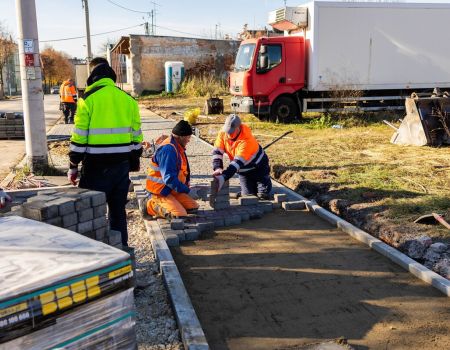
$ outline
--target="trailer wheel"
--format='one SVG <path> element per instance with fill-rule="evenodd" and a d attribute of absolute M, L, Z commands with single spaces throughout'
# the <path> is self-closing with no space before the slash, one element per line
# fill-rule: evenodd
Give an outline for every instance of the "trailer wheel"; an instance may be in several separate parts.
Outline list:
<path fill-rule="evenodd" d="M 275 100 L 275 101 L 272 105 L 270 111 L 270 116 L 271 120 L 276 122 L 287 123 L 292 121 L 299 116 L 299 110 L 297 105 L 293 99 L 286 96 L 282 96 Z"/>

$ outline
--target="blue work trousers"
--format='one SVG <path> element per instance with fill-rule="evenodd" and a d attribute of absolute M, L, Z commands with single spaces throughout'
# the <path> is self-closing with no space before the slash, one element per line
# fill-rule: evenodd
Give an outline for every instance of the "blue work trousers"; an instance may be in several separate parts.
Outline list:
<path fill-rule="evenodd" d="M 103 192 L 105 193 L 108 207 L 108 217 L 111 229 L 116 230 L 121 232 L 122 242 L 124 246 L 128 246 L 128 236 L 125 207 L 127 202 L 127 197 L 130 183 L 129 176 L 130 166 L 128 161 L 124 161 L 117 164 L 106 165 L 90 164 L 84 164 L 81 170 L 81 178 L 78 187 Z"/>
<path fill-rule="evenodd" d="M 270 177 L 270 173 L 269 160 L 266 154 L 262 159 L 255 169 L 245 172 L 239 173 L 239 177 L 242 195 L 270 195 L 272 188 L 272 183 Z"/>

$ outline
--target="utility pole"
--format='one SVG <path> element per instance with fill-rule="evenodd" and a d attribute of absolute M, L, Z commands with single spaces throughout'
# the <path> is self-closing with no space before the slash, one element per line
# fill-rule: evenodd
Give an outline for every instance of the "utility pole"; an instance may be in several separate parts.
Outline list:
<path fill-rule="evenodd" d="M 82 0 L 82 2 L 85 12 L 85 24 L 86 28 L 87 46 L 87 59 L 88 75 L 89 73 L 89 63 L 92 59 L 91 43 L 90 28 L 89 19 L 89 15 L 88 0 Z"/>
<path fill-rule="evenodd" d="M 19 51 L 20 67 L 24 120 L 26 152 L 26 158 L 27 164 L 32 172 L 44 170 L 48 167 L 48 159 L 44 109 L 40 59 L 36 13 L 35 0 L 16 0 L 16 5 Z"/>
<path fill-rule="evenodd" d="M 151 16 L 151 35 L 153 36 L 155 32 L 154 29 L 154 14 L 155 16 L 154 10 L 151 10 L 150 14 Z"/>

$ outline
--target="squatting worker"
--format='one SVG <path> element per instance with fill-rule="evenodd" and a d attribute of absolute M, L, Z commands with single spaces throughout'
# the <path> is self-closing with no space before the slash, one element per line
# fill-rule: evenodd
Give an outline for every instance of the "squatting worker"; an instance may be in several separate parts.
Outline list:
<path fill-rule="evenodd" d="M 82 161 L 81 175 L 78 187 L 105 192 L 107 200 L 110 228 L 121 232 L 123 245 L 127 246 L 128 237 L 125 208 L 129 186 L 129 172 L 139 170 L 139 160 L 142 153 L 142 147 L 141 143 L 143 139 L 140 116 L 137 102 L 129 95 L 115 86 L 116 74 L 104 58 L 94 58 L 90 63 L 91 73 L 87 80 L 87 85 L 84 96 L 78 102 L 74 128 L 71 139 L 70 152 L 70 168 L 68 172 L 68 178 L 75 185 L 77 180 L 78 170 L 78 164 Z"/>
<path fill-rule="evenodd" d="M 190 187 L 190 169 L 188 160 L 185 151 L 186 147 L 190 140 L 192 133 L 192 128 L 187 121 L 182 120 L 175 125 L 170 136 L 162 136 L 157 141 L 157 149 L 150 161 L 146 183 L 146 189 L 150 196 L 143 200 L 141 207 L 144 211 L 143 215 L 148 215 L 165 218 L 174 217 L 184 217 L 191 213 L 195 213 L 199 206 L 195 199 L 199 199 L 199 194 L 200 186 L 196 186 Z"/>
<path fill-rule="evenodd" d="M 269 161 L 268 157 L 253 135 L 249 127 L 242 123 L 238 115 L 231 114 L 226 120 L 222 129 L 215 140 L 214 149 L 212 154 L 213 174 L 217 181 L 220 189 L 224 182 L 228 180 L 237 172 L 239 176 L 242 195 L 255 195 L 262 199 L 270 199 L 271 195 L 272 185 L 269 173 L 270 173 Z M 227 169 L 223 170 L 223 154 L 226 153 L 231 161 Z"/>
<path fill-rule="evenodd" d="M 60 97 L 61 109 L 64 115 L 65 124 L 72 123 L 74 122 L 74 117 L 76 109 L 77 99 L 77 95 L 75 87 L 74 80 L 72 79 L 68 79 L 61 84 L 59 93 Z"/>

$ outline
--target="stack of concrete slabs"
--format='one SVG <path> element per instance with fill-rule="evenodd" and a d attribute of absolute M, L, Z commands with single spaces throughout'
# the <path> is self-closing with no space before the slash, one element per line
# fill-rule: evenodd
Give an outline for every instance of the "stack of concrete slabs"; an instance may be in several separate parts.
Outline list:
<path fill-rule="evenodd" d="M 135 349 L 135 319 L 133 289 L 133 272 L 130 257 L 127 253 L 71 231 L 39 222 L 15 216 L 0 217 L 0 350 L 9 349 Z"/>

